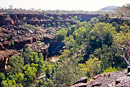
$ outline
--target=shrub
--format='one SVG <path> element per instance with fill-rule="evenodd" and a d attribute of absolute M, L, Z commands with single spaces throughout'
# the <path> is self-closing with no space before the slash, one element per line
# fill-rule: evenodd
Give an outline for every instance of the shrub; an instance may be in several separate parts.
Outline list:
<path fill-rule="evenodd" d="M 83 72 L 87 74 L 88 77 L 92 77 L 97 74 L 101 72 L 101 60 L 100 62 L 99 58 L 94 57 L 96 58 L 91 58 L 87 61 L 86 62 L 85 64 L 79 64 L 79 66 Z"/>
<path fill-rule="evenodd" d="M 7 41 L 7 38 L 5 36 L 4 40 Z"/>
<path fill-rule="evenodd" d="M 24 17 L 23 20 L 26 20 L 26 17 Z"/>
<path fill-rule="evenodd" d="M 11 44 L 14 46 L 14 42 L 12 40 Z"/>
<path fill-rule="evenodd" d="M 112 72 L 117 71 L 118 71 L 114 66 L 113 68 L 111 67 L 107 69 L 102 73 Z"/>

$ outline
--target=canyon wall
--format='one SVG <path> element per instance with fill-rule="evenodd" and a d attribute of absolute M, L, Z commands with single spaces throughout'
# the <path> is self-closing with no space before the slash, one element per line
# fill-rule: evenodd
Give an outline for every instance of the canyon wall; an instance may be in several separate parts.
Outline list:
<path fill-rule="evenodd" d="M 99 14 L 59 14 L 61 15 L 57 14 L 4 14 L 0 15 L 0 17 L 1 21 L 0 19 L 0 25 L 3 25 L 16 24 L 16 25 L 20 23 L 17 21 L 23 21 L 28 23 L 29 24 L 36 25 L 36 24 L 40 25 L 45 24 L 49 24 L 47 23 L 52 24 L 53 22 L 57 23 L 55 22 L 63 23 L 67 22 L 71 24 L 74 24 L 74 20 L 71 19 L 76 16 L 78 16 L 76 17 L 80 19 L 80 21 L 88 21 L 93 17 L 97 17 L 101 15 Z M 49 17 L 53 17 L 54 18 L 50 20 Z"/>

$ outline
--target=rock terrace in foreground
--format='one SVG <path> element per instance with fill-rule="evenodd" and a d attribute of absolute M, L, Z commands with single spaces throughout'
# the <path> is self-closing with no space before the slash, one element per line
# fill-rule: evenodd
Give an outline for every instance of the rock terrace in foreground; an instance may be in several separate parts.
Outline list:
<path fill-rule="evenodd" d="M 130 87 L 130 76 L 127 76 L 127 71 L 126 70 L 122 72 L 117 71 L 119 72 L 112 72 L 107 74 L 103 74 L 101 75 L 102 74 L 97 75 L 98 78 L 94 80 L 87 83 L 87 87 Z"/>

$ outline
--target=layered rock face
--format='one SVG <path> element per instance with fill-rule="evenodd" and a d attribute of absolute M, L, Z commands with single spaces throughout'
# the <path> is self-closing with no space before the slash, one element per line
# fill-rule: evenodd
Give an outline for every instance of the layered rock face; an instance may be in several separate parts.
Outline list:
<path fill-rule="evenodd" d="M 0 20 L 1 18 L 0 23 L 0 25 L 7 25 L 11 24 L 15 25 L 13 24 L 17 25 L 21 23 L 18 21 L 23 21 L 28 23 L 29 24 L 36 25 L 36 24 L 40 25 L 45 24 L 49 24 L 53 25 L 53 23 L 54 21 L 57 26 L 59 24 L 56 22 L 62 23 L 60 24 L 67 22 L 71 24 L 72 24 L 76 23 L 74 22 L 74 18 L 73 17 L 77 16 L 77 18 L 81 21 L 88 21 L 93 17 L 97 17 L 101 15 L 97 14 L 46 14 L 42 13 L 44 14 L 4 14 L 0 15 Z"/>
<path fill-rule="evenodd" d="M 48 46 L 45 45 L 47 44 L 37 46 L 37 41 L 45 40 L 44 39 L 44 32 L 41 28 L 41 30 L 37 30 L 36 28 L 36 30 L 26 29 L 20 27 L 12 26 L 11 24 L 11 27 L 0 27 L 0 71 L 6 70 L 5 69 L 6 65 L 10 57 L 17 53 L 16 51 L 15 53 L 15 50 L 19 50 L 26 47 L 28 44 L 31 48 L 35 47 L 36 44 L 37 48 L 37 52 L 41 52 L 44 53 L 45 58 L 47 58 Z"/>
<path fill-rule="evenodd" d="M 45 29 L 39 28 L 40 29 L 36 28 L 32 28 L 32 26 L 23 27 L 22 25 L 14 26 L 16 25 L 6 25 L 8 26 L 4 26 L 0 27 L 0 64 L 1 62 L 0 67 L 0 71 L 6 70 L 5 69 L 5 65 L 6 67 L 7 62 L 11 56 L 14 56 L 12 55 L 16 52 L 13 50 L 19 50 L 27 47 L 28 46 L 32 48 L 33 49 L 38 52 L 42 52 L 43 53 L 45 58 L 47 58 L 48 52 L 48 45 L 44 44 L 41 44 L 37 46 L 38 42 L 37 44 L 37 41 L 41 41 L 45 39 L 43 38 L 47 38 L 49 39 L 53 37 L 50 35 L 51 33 L 47 36 L 46 32 L 43 30 Z"/>

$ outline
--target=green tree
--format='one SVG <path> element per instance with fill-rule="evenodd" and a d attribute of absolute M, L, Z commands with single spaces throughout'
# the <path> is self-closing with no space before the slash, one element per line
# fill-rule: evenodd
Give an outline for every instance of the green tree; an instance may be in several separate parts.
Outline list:
<path fill-rule="evenodd" d="M 48 80 L 44 82 L 43 86 L 46 87 L 55 87 L 53 81 L 49 79 L 46 79 Z"/>
<path fill-rule="evenodd" d="M 36 79 L 36 75 L 37 69 L 34 67 L 30 67 L 29 65 L 25 65 L 24 68 L 25 78 L 27 78 L 27 81 L 30 82 L 34 81 Z"/>
<path fill-rule="evenodd" d="M 56 39 L 59 41 L 65 40 L 63 39 L 65 38 L 67 34 L 67 30 L 66 30 L 64 28 L 60 29 L 57 33 L 56 31 Z"/>
<path fill-rule="evenodd" d="M 9 64 L 7 72 L 8 71 L 12 71 L 10 72 L 14 73 L 22 72 L 22 69 L 24 65 L 24 58 L 20 56 L 13 56 L 9 59 L 11 60 L 7 63 Z"/>
<path fill-rule="evenodd" d="M 92 77 L 97 74 L 101 72 L 101 60 L 100 62 L 99 58 L 95 58 L 97 57 L 93 58 L 89 58 L 88 62 L 87 60 L 85 64 L 79 64 L 79 66 L 83 72 L 85 72 L 87 76 Z"/>
<path fill-rule="evenodd" d="M 98 25 L 97 23 L 91 31 L 90 30 L 89 39 L 89 45 L 94 49 L 100 47 L 102 47 L 103 44 L 110 45 L 112 45 L 113 39 L 112 41 L 113 36 L 115 33 L 115 29 L 111 24 L 107 23 L 98 23 Z"/>
<path fill-rule="evenodd" d="M 90 23 L 93 24 L 97 24 L 99 21 L 99 19 L 95 17 L 93 18 L 91 18 Z"/>
<path fill-rule="evenodd" d="M 22 73 L 17 73 L 19 74 L 16 73 L 15 77 L 16 75 L 15 80 L 15 81 L 21 83 L 24 81 L 24 74 Z"/>
<path fill-rule="evenodd" d="M 52 72 L 52 70 L 50 64 L 47 64 L 45 69 L 46 77 L 50 78 L 50 76 Z"/>
<path fill-rule="evenodd" d="M 2 87 L 24 87 L 20 84 L 16 84 L 15 80 L 11 80 L 7 79 L 8 80 L 3 80 L 1 83 Z"/>
<path fill-rule="evenodd" d="M 4 73 L 0 73 L 0 82 L 3 80 L 5 80 L 5 76 Z"/>
<path fill-rule="evenodd" d="M 68 47 L 66 48 L 70 48 L 75 45 L 76 41 L 74 40 L 72 35 L 68 36 L 70 37 L 65 38 L 65 45 Z"/>
<path fill-rule="evenodd" d="M 83 76 L 83 74 L 80 70 L 78 66 L 77 68 L 77 64 L 76 59 L 71 58 L 69 59 L 64 59 L 59 63 L 58 67 L 55 72 L 53 78 L 54 82 L 56 85 L 56 87 L 67 87 L 75 82 L 82 76 Z"/>
<path fill-rule="evenodd" d="M 54 20 L 54 17 L 52 16 L 48 17 L 52 20 Z"/>

